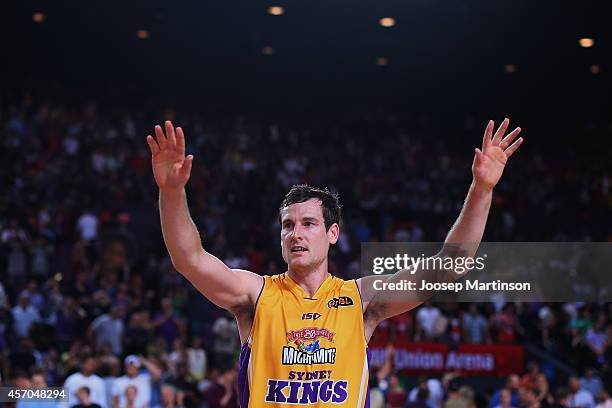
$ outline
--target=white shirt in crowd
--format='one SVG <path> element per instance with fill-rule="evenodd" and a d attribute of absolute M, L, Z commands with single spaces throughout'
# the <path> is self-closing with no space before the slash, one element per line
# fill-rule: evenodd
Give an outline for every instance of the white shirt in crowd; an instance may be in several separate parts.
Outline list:
<path fill-rule="evenodd" d="M 574 394 L 574 395 L 570 397 L 568 403 L 568 407 L 575 408 L 591 408 L 595 407 L 595 401 L 591 393 L 583 389 L 581 389 Z"/>
<path fill-rule="evenodd" d="M 230 320 L 223 316 L 221 316 L 215 320 L 212 331 L 216 336 L 213 348 L 216 353 L 232 354 L 239 345 L 239 334 L 235 320 Z"/>
<path fill-rule="evenodd" d="M 427 379 L 427 386 L 429 391 L 429 395 L 428 399 L 425 403 L 431 408 L 436 408 L 440 407 L 444 395 L 444 391 L 440 380 L 433 378 Z M 417 401 L 419 387 L 417 386 L 412 389 L 409 394 L 408 399 L 409 401 L 413 402 Z"/>
<path fill-rule="evenodd" d="M 68 408 L 79 403 L 76 393 L 81 387 L 86 386 L 90 389 L 90 402 L 99 404 L 103 408 L 108 408 L 106 397 L 104 381 L 98 376 L 94 374 L 87 377 L 80 372 L 77 373 L 70 375 L 66 380 L 63 386 L 67 391 L 69 396 L 69 401 L 58 404 L 58 408 Z"/>
<path fill-rule="evenodd" d="M 96 216 L 90 212 L 86 212 L 80 216 L 77 222 L 77 227 L 83 240 L 91 240 L 97 237 L 98 220 Z"/>
<path fill-rule="evenodd" d="M 28 332 L 32 324 L 41 320 L 40 316 L 37 309 L 32 305 L 27 306 L 25 309 L 20 305 L 18 305 L 12 308 L 12 314 L 14 322 L 14 329 L 15 333 L 18 338 L 28 336 Z"/>
<path fill-rule="evenodd" d="M 136 408 L 141 408 L 149 405 L 151 394 L 151 377 L 149 373 L 140 373 L 135 377 L 131 378 L 126 375 L 121 376 L 114 381 L 111 392 L 112 396 L 118 397 L 118 407 L 125 407 L 127 402 L 126 395 L 126 389 L 133 384 L 137 388 L 137 393 L 135 403 Z"/>
<path fill-rule="evenodd" d="M 108 314 L 104 314 L 99 316 L 91 323 L 91 327 L 95 334 L 96 338 L 96 346 L 97 350 L 101 349 L 105 343 L 109 343 L 113 354 L 118 355 L 122 354 L 122 337 L 124 329 L 124 323 L 119 319 L 115 319 Z"/>
<path fill-rule="evenodd" d="M 420 309 L 417 313 L 417 320 L 427 335 L 430 336 L 433 334 L 436 321 L 440 315 L 440 311 L 436 308 L 431 306 L 429 307 L 424 307 Z"/>
<path fill-rule="evenodd" d="M 600 403 L 595 407 L 597 408 L 612 408 L 612 398 L 610 398 Z"/>
<path fill-rule="evenodd" d="M 204 379 L 206 372 L 206 366 L 207 360 L 205 351 L 202 349 L 196 349 L 190 348 L 187 350 L 188 362 L 188 366 L 189 372 L 193 378 L 199 381 Z"/>

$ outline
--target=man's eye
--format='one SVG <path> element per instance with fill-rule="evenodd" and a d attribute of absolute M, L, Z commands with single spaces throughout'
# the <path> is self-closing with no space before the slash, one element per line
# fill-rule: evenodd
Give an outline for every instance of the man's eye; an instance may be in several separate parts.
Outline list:
<path fill-rule="evenodd" d="M 314 225 L 314 223 L 310 222 L 305 222 L 304 225 L 309 226 Z"/>

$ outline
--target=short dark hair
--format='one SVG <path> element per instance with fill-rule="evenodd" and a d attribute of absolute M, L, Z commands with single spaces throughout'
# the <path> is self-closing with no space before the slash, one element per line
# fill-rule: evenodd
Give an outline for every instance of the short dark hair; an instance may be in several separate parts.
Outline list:
<path fill-rule="evenodd" d="M 335 223 L 339 224 L 341 216 L 341 206 L 339 202 L 339 197 L 338 193 L 333 193 L 326 187 L 322 189 L 310 186 L 306 184 L 302 184 L 298 185 L 294 185 L 289 191 L 284 198 L 279 209 L 279 221 L 281 221 L 281 211 L 285 208 L 292 204 L 301 203 L 313 198 L 321 201 L 322 210 L 326 229 L 327 230 Z"/>

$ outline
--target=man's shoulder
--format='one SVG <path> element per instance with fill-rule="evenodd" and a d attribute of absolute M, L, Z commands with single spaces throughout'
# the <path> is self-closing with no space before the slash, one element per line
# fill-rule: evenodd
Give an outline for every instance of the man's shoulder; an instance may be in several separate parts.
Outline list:
<path fill-rule="evenodd" d="M 97 317 L 93 320 L 91 324 L 94 325 L 102 323 L 107 321 L 110 320 L 110 316 L 109 315 L 105 313 Z"/>

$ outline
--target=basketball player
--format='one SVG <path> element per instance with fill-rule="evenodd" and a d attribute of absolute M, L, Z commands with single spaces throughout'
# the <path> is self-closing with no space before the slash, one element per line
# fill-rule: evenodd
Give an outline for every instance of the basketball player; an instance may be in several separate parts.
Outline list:
<path fill-rule="evenodd" d="M 306 406 L 313 407 L 368 407 L 368 382 L 367 343 L 375 328 L 382 320 L 417 307 L 422 300 L 392 301 L 381 292 L 363 291 L 365 278 L 346 281 L 328 274 L 328 250 L 339 238 L 340 209 L 337 196 L 328 191 L 305 186 L 294 186 L 286 196 L 280 207 L 280 247 L 288 270 L 281 275 L 263 277 L 249 271 L 230 268 L 203 248 L 200 236 L 189 214 L 185 189 L 192 167 L 193 155 L 185 156 L 185 137 L 182 129 L 167 121 L 164 132 L 160 126 L 155 127 L 155 137 L 146 136 L 151 152 L 154 177 L 160 190 L 159 205 L 163 237 L 175 268 L 212 302 L 234 314 L 242 343 L 238 383 L 242 408 Z M 524 139 L 514 140 L 521 130 L 517 128 L 504 138 L 510 120 L 505 119 L 495 134 L 493 120 L 486 127 L 481 150 L 476 148 L 472 167 L 473 179 L 460 215 L 448 234 L 445 243 L 479 243 L 483 234 L 492 198 L 492 190 L 499 180 L 509 157 L 518 149 Z M 399 271 L 388 279 L 399 279 L 405 271 Z"/>

